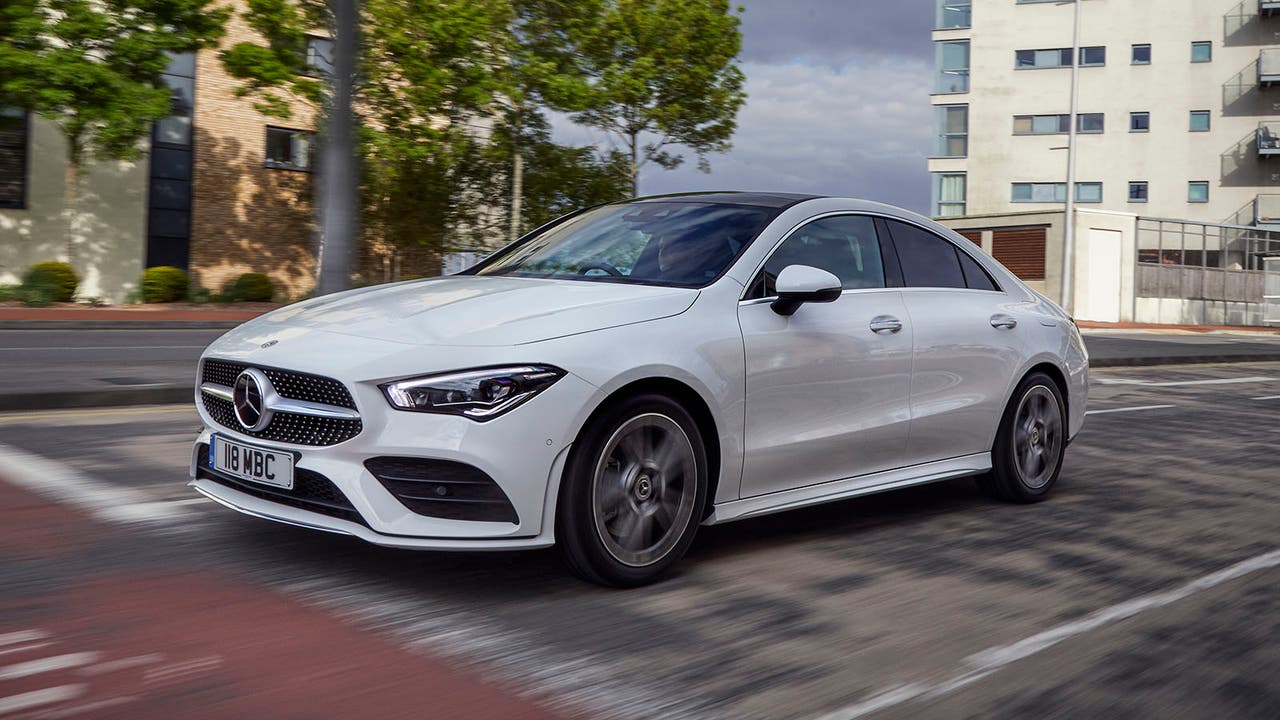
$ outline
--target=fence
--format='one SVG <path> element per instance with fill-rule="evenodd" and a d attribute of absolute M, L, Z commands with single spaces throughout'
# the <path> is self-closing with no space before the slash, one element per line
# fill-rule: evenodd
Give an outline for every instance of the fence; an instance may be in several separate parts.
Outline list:
<path fill-rule="evenodd" d="M 1196 324 L 1256 325 L 1280 321 L 1280 231 L 1270 231 L 1251 226 L 1199 223 L 1174 219 L 1138 217 L 1137 221 L 1134 311 L 1134 317 L 1145 321 Z"/>

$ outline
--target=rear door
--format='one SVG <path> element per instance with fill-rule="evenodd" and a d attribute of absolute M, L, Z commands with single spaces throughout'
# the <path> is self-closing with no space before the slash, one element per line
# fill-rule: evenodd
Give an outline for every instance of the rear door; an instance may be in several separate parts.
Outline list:
<path fill-rule="evenodd" d="M 989 451 L 1002 412 L 1006 392 L 1025 355 L 1024 322 L 1037 322 L 1020 314 L 1020 303 L 1013 303 L 969 253 L 974 251 L 926 229 L 903 221 L 886 219 L 884 223 L 892 239 L 903 274 L 903 298 L 914 333 L 913 366 L 910 395 L 911 421 L 906 460 L 911 465 Z"/>
<path fill-rule="evenodd" d="M 902 463 L 908 431 L 912 333 L 899 289 L 886 282 L 886 262 L 890 277 L 897 278 L 891 247 L 879 238 L 873 218 L 861 215 L 835 215 L 813 220 L 789 234 L 765 262 L 738 308 L 746 359 L 745 450 L 741 496 L 750 497 L 895 468 Z M 841 279 L 845 292 L 834 302 L 805 304 L 792 316 L 781 316 L 770 308 L 774 280 L 784 267 L 799 264 L 826 269 Z"/>

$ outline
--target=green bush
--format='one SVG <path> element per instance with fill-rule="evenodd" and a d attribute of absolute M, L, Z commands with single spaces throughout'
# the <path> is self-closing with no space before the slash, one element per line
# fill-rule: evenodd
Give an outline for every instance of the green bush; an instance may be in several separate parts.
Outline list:
<path fill-rule="evenodd" d="M 261 273 L 245 273 L 224 285 L 222 292 L 223 299 L 228 301 L 263 302 L 268 302 L 272 300 L 274 293 L 274 288 L 266 275 Z"/>
<path fill-rule="evenodd" d="M 0 302 L 4 302 L 22 299 L 21 287 L 17 285 L 0 285 Z"/>
<path fill-rule="evenodd" d="M 148 303 L 165 303 L 178 301 L 186 298 L 188 287 L 188 276 L 183 270 L 168 266 L 158 266 L 145 269 L 140 282 L 143 302 Z"/>
<path fill-rule="evenodd" d="M 70 302 L 74 297 L 79 280 L 71 266 L 64 262 L 49 261 L 35 264 L 29 268 L 23 279 L 22 290 L 28 303 Z"/>

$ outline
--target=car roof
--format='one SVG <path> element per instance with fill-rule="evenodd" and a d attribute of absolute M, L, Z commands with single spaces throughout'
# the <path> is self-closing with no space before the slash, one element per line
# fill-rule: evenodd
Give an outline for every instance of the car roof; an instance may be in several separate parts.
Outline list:
<path fill-rule="evenodd" d="M 783 209 L 807 200 L 817 199 L 824 196 L 795 193 L 752 192 L 736 191 L 711 191 L 668 194 L 642 197 L 627 201 L 629 203 L 669 202 L 673 201 L 715 204 L 728 204 Z"/>

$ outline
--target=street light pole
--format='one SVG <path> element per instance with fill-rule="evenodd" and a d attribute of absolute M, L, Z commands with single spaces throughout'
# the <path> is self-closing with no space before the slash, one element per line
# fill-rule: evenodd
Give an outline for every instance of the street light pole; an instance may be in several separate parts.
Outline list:
<path fill-rule="evenodd" d="M 1068 313 L 1072 313 L 1074 273 L 1075 210 L 1076 160 L 1075 162 L 1079 84 L 1081 9 L 1082 0 L 1074 0 L 1074 21 L 1072 54 L 1069 128 L 1067 150 L 1067 171 L 1061 285 L 1061 305 Z"/>

